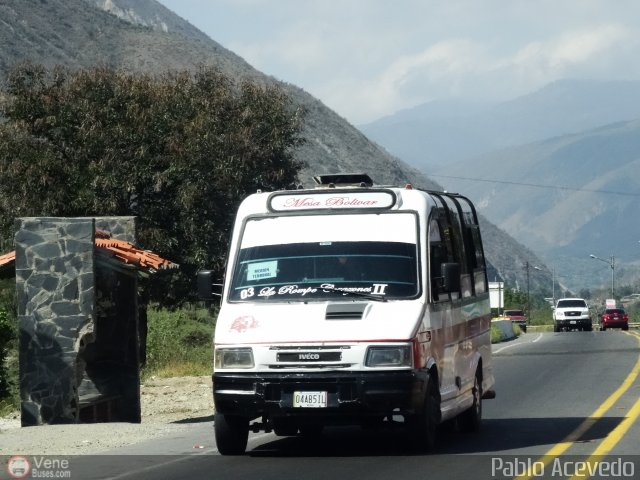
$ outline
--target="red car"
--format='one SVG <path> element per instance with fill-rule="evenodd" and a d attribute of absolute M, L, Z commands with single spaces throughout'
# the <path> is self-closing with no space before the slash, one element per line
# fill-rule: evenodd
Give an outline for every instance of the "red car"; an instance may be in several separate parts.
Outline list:
<path fill-rule="evenodd" d="M 522 332 L 526 332 L 526 317 L 523 310 L 513 309 L 506 309 L 503 311 L 503 315 L 511 319 L 513 323 L 515 323 L 520 326 Z"/>
<path fill-rule="evenodd" d="M 628 316 L 622 308 L 609 308 L 605 309 L 601 316 L 600 321 L 600 330 L 604 331 L 608 328 L 620 328 L 623 330 L 628 330 Z"/>

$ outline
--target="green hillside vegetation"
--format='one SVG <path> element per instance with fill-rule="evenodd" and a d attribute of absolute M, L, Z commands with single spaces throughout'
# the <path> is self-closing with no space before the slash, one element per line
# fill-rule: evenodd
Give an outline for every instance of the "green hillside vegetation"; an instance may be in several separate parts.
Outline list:
<path fill-rule="evenodd" d="M 7 95 L 0 106 L 0 113 L 8 120 L 0 125 L 0 229 L 2 238 L 12 238 L 15 216 L 138 216 L 137 240 L 140 245 L 180 265 L 179 273 L 172 276 L 170 285 L 152 290 L 152 299 L 171 304 L 187 300 L 194 292 L 195 271 L 207 267 L 222 275 L 229 233 L 238 204 L 251 191 L 281 189 L 295 182 L 300 166 L 292 156 L 293 149 L 301 142 L 302 113 L 280 89 L 246 82 L 239 85 L 215 69 L 203 68 L 194 73 L 186 72 L 153 76 L 103 68 L 73 72 L 63 69 L 48 71 L 40 66 L 26 65 L 13 71 L 8 80 Z"/>

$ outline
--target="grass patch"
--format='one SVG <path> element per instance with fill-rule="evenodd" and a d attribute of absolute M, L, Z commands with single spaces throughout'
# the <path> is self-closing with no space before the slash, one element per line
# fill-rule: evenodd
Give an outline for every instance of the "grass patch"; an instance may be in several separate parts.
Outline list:
<path fill-rule="evenodd" d="M 492 323 L 491 326 L 491 343 L 500 343 L 503 339 L 503 334 L 501 329 Z"/>
<path fill-rule="evenodd" d="M 175 363 L 160 367 L 153 371 L 144 370 L 142 375 L 144 379 L 154 376 L 164 378 L 211 375 L 212 373 L 212 354 L 211 351 L 209 361 L 205 363 L 189 361 L 178 361 Z"/>
<path fill-rule="evenodd" d="M 2 392 L 0 396 L 0 416 L 5 416 L 19 409 L 20 407 L 19 382 L 19 364 L 18 357 L 17 340 L 13 340 L 6 350 L 7 355 L 4 359 L 0 357 L 0 372 L 2 372 L 2 381 L 3 385 Z"/>
<path fill-rule="evenodd" d="M 212 340 L 217 312 L 211 312 L 205 309 L 183 309 L 175 311 L 149 308 L 148 312 L 147 361 L 142 373 L 143 380 L 153 375 L 164 377 L 209 375 L 212 371 Z"/>
<path fill-rule="evenodd" d="M 501 328 L 496 325 L 493 321 L 491 324 L 491 343 L 499 343 L 503 341 L 507 340 L 504 333 Z M 514 337 L 509 338 L 519 337 L 523 333 L 518 325 L 512 322 L 512 326 Z"/>
<path fill-rule="evenodd" d="M 11 414 L 16 411 L 20 409 L 20 404 L 19 397 L 20 396 L 16 395 L 0 400 L 0 418 Z"/>

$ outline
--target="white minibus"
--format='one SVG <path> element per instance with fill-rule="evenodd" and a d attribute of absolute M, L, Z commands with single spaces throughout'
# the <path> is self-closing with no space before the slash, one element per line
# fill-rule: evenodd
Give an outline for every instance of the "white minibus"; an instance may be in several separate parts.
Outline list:
<path fill-rule="evenodd" d="M 319 434 L 326 425 L 378 425 L 400 418 L 412 446 L 427 450 L 435 445 L 438 424 L 454 417 L 463 430 L 478 430 L 481 420 L 483 398 L 494 398 L 490 332 L 489 292 L 483 247 L 475 207 L 466 197 L 456 194 L 420 190 L 408 185 L 401 187 L 375 186 L 367 174 L 337 174 L 317 176 L 318 188 L 261 192 L 248 196 L 240 205 L 234 226 L 214 338 L 213 392 L 216 412 L 214 419 L 216 446 L 221 454 L 238 455 L 246 450 L 249 431 L 272 431 L 279 435 Z M 200 274 L 201 295 L 209 298 L 211 291 L 205 271 Z"/>

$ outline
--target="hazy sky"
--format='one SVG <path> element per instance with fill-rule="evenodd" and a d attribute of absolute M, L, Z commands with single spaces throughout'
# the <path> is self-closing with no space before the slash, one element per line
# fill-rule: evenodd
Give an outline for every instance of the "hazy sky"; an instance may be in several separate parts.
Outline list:
<path fill-rule="evenodd" d="M 640 1 L 633 0 L 198 0 L 158 0 L 226 48 L 241 56 L 258 70 L 305 89 L 352 123 L 358 125 L 428 101 L 453 97 L 485 100 L 508 99 L 529 92 L 559 78 L 640 79 Z"/>

